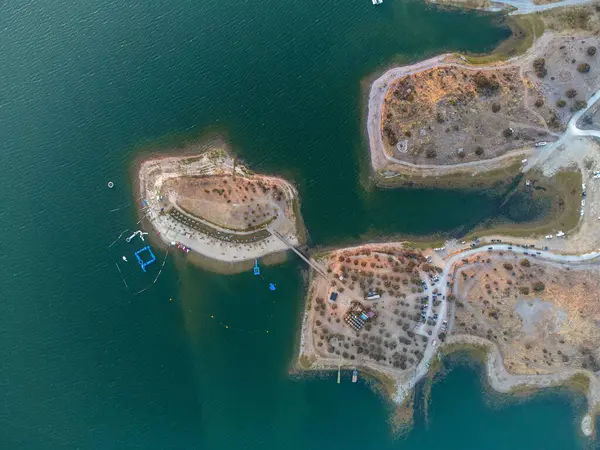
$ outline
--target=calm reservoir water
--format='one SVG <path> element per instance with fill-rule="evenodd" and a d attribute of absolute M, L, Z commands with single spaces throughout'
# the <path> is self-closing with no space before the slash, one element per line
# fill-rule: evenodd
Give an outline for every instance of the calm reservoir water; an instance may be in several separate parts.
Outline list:
<path fill-rule="evenodd" d="M 130 168 L 138 147 L 162 140 L 173 141 L 207 131 L 224 133 L 237 153 L 256 170 L 287 176 L 298 185 L 312 245 L 337 245 L 366 237 L 451 231 L 500 214 L 494 201 L 477 193 L 406 190 L 383 191 L 369 188 L 361 119 L 364 112 L 361 80 L 395 61 L 410 61 L 448 50 L 488 51 L 509 33 L 494 17 L 432 9 L 417 1 L 389 0 L 375 9 L 368 0 L 299 1 L 295 0 L 216 1 L 21 0 L 5 3 L 0 19 L 0 191 L 2 195 L 0 255 L 0 449 L 345 449 L 565 449 L 586 447 L 575 425 L 585 406 L 565 394 L 546 394 L 527 402 L 488 406 L 477 369 L 460 364 L 433 388 L 427 413 L 419 406 L 412 432 L 395 438 L 388 423 L 390 405 L 363 382 L 352 385 L 347 374 L 339 387 L 331 374 L 320 378 L 288 377 L 305 289 L 301 264 L 294 260 L 276 267 L 264 267 L 264 280 L 245 273 L 235 276 L 215 275 L 187 265 L 181 256 L 169 259 L 156 286 L 137 297 L 127 293 L 113 263 L 120 258 L 109 244 L 136 221 L 131 202 Z M 266 281 L 277 283 L 276 292 L 268 292 Z M 115 189 L 106 189 L 107 180 L 115 181 Z"/>

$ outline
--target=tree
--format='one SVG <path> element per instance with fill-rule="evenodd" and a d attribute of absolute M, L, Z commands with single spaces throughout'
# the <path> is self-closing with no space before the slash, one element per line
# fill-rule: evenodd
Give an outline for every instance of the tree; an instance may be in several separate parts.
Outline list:
<path fill-rule="evenodd" d="M 575 110 L 573 111 L 584 109 L 587 105 L 587 101 L 583 100 L 579 99 L 581 100 L 576 100 L 573 105 L 572 110 Z"/>
<path fill-rule="evenodd" d="M 496 113 L 500 111 L 501 107 L 500 104 L 496 103 L 493 103 L 492 106 L 492 112 Z"/>
<path fill-rule="evenodd" d="M 505 262 L 503 265 L 503 267 L 507 270 L 512 271 L 513 269 L 513 265 L 511 263 Z"/>
<path fill-rule="evenodd" d="M 524 267 L 530 267 L 531 264 L 529 260 L 525 258 L 526 259 L 524 259 L 520 261 L 520 265 Z"/>
<path fill-rule="evenodd" d="M 426 152 L 427 159 L 428 158 L 435 158 L 437 155 L 436 151 L 433 149 L 428 149 Z"/>
<path fill-rule="evenodd" d="M 566 106 L 566 101 L 563 99 L 559 99 L 558 101 L 557 99 L 556 106 L 560 108 L 561 108 L 565 106 Z"/>
<path fill-rule="evenodd" d="M 508 138 L 514 134 L 514 130 L 512 128 L 508 128 L 503 130 L 503 136 L 506 138 Z"/>
<path fill-rule="evenodd" d="M 593 56 L 595 55 L 597 50 L 595 46 L 591 46 L 587 48 L 587 53 L 589 56 Z"/>
<path fill-rule="evenodd" d="M 545 77 L 547 73 L 547 70 L 545 66 L 545 62 L 546 62 L 544 58 L 536 58 L 533 62 L 533 64 L 534 70 L 537 76 L 541 78 Z"/>
<path fill-rule="evenodd" d="M 477 88 L 481 93 L 488 94 L 494 94 L 498 90 L 500 86 L 497 80 L 487 77 L 480 71 L 473 76 L 473 80 Z"/>
<path fill-rule="evenodd" d="M 480 146 L 478 146 L 475 151 L 475 153 L 478 157 L 479 156 L 483 155 L 484 151 L 484 149 Z"/>
<path fill-rule="evenodd" d="M 544 103 L 542 99 L 537 99 L 534 104 L 535 106 L 539 108 L 539 107 L 543 106 Z"/>
<path fill-rule="evenodd" d="M 577 91 L 573 88 L 571 88 L 564 92 L 567 98 L 572 98 L 576 97 L 577 93 Z"/>
<path fill-rule="evenodd" d="M 533 283 L 533 290 L 536 292 L 540 292 L 544 290 L 545 288 L 545 287 L 544 283 L 540 281 L 535 281 L 537 282 Z"/>
<path fill-rule="evenodd" d="M 590 65 L 587 63 L 581 63 L 577 66 L 577 70 L 581 73 L 588 73 L 590 70 Z"/>

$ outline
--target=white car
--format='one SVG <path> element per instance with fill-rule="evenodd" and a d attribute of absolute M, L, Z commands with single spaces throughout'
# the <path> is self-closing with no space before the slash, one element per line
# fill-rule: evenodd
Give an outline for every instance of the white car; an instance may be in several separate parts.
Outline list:
<path fill-rule="evenodd" d="M 543 141 L 535 143 L 535 147 L 542 147 L 547 145 L 547 142 Z"/>
<path fill-rule="evenodd" d="M 433 340 L 432 345 L 434 348 L 437 344 L 437 340 Z"/>

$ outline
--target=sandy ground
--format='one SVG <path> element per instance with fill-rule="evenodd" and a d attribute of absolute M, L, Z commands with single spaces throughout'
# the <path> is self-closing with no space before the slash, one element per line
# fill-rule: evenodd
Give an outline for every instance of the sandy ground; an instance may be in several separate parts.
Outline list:
<path fill-rule="evenodd" d="M 580 99 L 587 100 L 600 86 L 600 71 L 598 71 L 598 57 L 586 55 L 586 48 L 600 45 L 600 39 L 587 32 L 574 32 L 567 36 L 552 32 L 545 32 L 526 53 L 503 63 L 495 63 L 488 66 L 474 66 L 466 65 L 464 60 L 452 54 L 445 54 L 407 66 L 390 69 L 373 82 L 369 96 L 367 120 L 367 127 L 372 168 L 381 178 L 390 179 L 401 174 L 431 177 L 455 174 L 472 175 L 505 167 L 516 162 L 528 159 L 540 151 L 531 143 L 497 157 L 453 164 L 415 164 L 396 158 L 387 151 L 382 134 L 382 110 L 388 91 L 399 79 L 434 68 L 456 67 L 485 73 L 503 68 L 518 68 L 523 79 L 530 88 L 526 90 L 526 104 L 529 110 L 544 123 L 544 118 L 556 114 L 563 128 L 573 113 L 571 109 L 573 101 Z M 533 60 L 539 57 L 545 57 L 548 73 L 542 80 L 535 75 L 532 68 Z M 588 74 L 581 74 L 576 69 L 580 62 L 588 62 L 593 68 Z M 535 92 L 542 92 L 546 105 L 539 109 L 533 106 L 534 100 L 539 97 Z M 565 98 L 565 91 L 570 88 L 575 88 L 577 93 L 574 99 Z M 558 99 L 566 100 L 566 106 L 561 108 L 555 107 Z M 495 152 L 488 152 L 491 156 Z"/>
<path fill-rule="evenodd" d="M 490 352 L 487 364 L 487 372 L 491 386 L 500 392 L 509 392 L 520 387 L 539 388 L 567 383 L 573 376 L 582 375 L 591 381 L 588 395 L 589 409 L 582 421 L 582 431 L 588 436 L 593 433 L 594 417 L 600 407 L 600 390 L 598 377 L 587 370 L 569 367 L 558 369 L 549 373 L 532 374 L 528 373 L 509 374 L 505 368 L 503 358 L 496 344 L 482 337 L 470 335 L 457 335 L 446 338 L 444 345 L 453 344 L 485 346 Z M 348 365 L 374 373 L 381 379 L 395 402 L 402 404 L 419 380 L 426 376 L 429 369 L 429 363 L 444 346 L 436 345 L 440 340 L 440 326 L 443 322 L 439 322 L 437 326 L 432 327 L 432 332 L 424 351 L 422 361 L 405 369 L 391 367 L 389 363 L 360 358 L 351 361 L 344 359 L 341 366 L 348 369 Z M 439 281 L 431 280 L 429 289 L 425 291 L 425 296 L 436 291 L 445 296 L 450 294 L 446 288 L 455 277 L 456 268 L 462 264 L 464 259 L 479 255 L 486 258 L 490 255 L 507 255 L 509 245 L 495 243 L 491 254 L 485 247 L 463 249 L 462 244 L 435 249 L 428 249 L 421 252 L 425 256 L 431 256 L 431 264 L 440 267 Z M 312 309 L 314 297 L 323 294 L 315 288 L 314 279 L 310 284 L 306 309 L 303 320 L 297 368 L 304 370 L 336 370 L 340 361 L 339 356 L 335 354 L 329 356 L 315 349 L 315 336 L 313 323 L 317 309 Z M 543 259 L 548 264 L 558 266 L 562 263 L 579 264 L 596 261 L 600 253 L 596 252 L 571 256 L 542 251 L 536 260 L 539 264 Z M 447 317 L 450 320 L 454 310 L 446 305 L 453 302 L 442 301 L 439 311 L 440 321 Z M 381 248 L 382 244 L 370 244 L 343 250 L 348 253 L 368 249 L 374 251 Z M 385 244 L 393 251 L 402 248 L 402 243 Z M 348 295 L 362 297 L 362 292 L 351 291 Z M 329 281 L 338 286 L 333 273 Z M 418 274 L 423 279 L 426 274 Z M 523 249 L 516 249 L 518 254 Z"/>
<path fill-rule="evenodd" d="M 255 180 L 263 179 L 278 186 L 287 198 L 290 207 L 283 211 L 275 221 L 271 222 L 270 226 L 284 236 L 288 243 L 295 246 L 299 244 L 299 231 L 297 227 L 297 221 L 291 206 L 297 197 L 296 189 L 284 180 L 278 178 L 250 175 L 245 167 L 234 164 L 234 160 L 222 148 L 193 156 L 165 157 L 147 160 L 141 163 L 138 175 L 140 197 L 148 202 L 144 210 L 145 217 L 149 220 L 158 236 L 168 245 L 178 242 L 208 258 L 229 263 L 244 261 L 287 250 L 288 246 L 281 240 L 271 235 L 263 239 L 265 232 L 251 242 L 236 242 L 236 238 L 243 238 L 244 233 L 237 233 L 217 227 L 212 224 L 204 224 L 218 231 L 218 237 L 204 233 L 172 218 L 171 215 L 161 212 L 170 201 L 172 206 L 177 202 L 177 192 L 163 192 L 163 186 L 166 180 L 180 177 L 215 176 L 232 175 L 235 169 L 235 176 L 251 178 Z M 193 219 L 202 222 L 200 218 Z"/>

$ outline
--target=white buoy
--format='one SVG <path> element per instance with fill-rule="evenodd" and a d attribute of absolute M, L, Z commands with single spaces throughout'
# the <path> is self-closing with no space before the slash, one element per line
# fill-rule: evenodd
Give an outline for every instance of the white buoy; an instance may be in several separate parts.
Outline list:
<path fill-rule="evenodd" d="M 114 183 L 111 181 L 108 182 L 108 187 L 112 189 L 114 187 Z"/>

